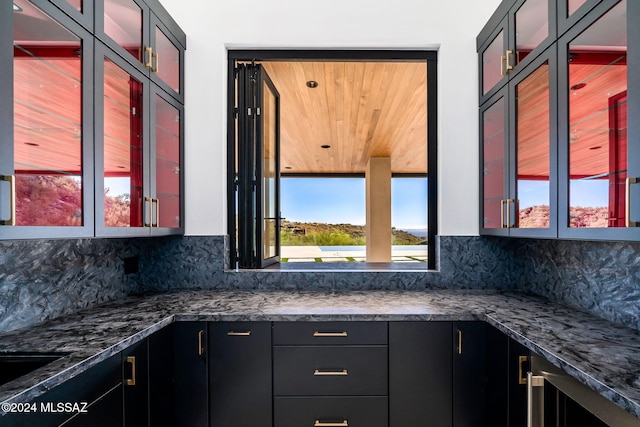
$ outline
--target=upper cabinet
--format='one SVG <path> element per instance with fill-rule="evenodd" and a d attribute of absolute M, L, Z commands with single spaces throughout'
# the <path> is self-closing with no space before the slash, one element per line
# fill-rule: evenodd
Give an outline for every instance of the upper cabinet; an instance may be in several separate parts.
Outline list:
<path fill-rule="evenodd" d="M 553 41 L 555 37 L 555 4 L 553 0 L 520 0 L 502 4 L 499 10 L 478 38 L 478 44 L 480 60 L 480 95 L 481 101 L 486 101 L 538 55 L 544 51 Z"/>
<path fill-rule="evenodd" d="M 89 236 L 93 234 L 93 166 L 93 125 L 91 107 L 93 103 L 93 40 L 89 33 L 53 6 L 44 2 L 17 0 L 2 4 L 2 31 L 12 30 L 9 37 L 1 37 L 2 75 L 0 90 L 5 103 L 0 111 L 0 221 L 0 237 L 13 238 L 40 236 Z"/>
<path fill-rule="evenodd" d="M 95 2 L 75 0 L 16 0 L 0 6 L 0 93 L 4 99 L 14 101 L 0 110 L 0 238 L 121 236 L 183 233 L 183 125 L 184 121 L 183 92 L 184 34 L 158 4 L 118 0 Z"/>
<path fill-rule="evenodd" d="M 559 0 L 548 6 L 559 18 L 548 19 L 557 29 L 549 27 L 548 32 L 558 37 L 524 37 L 528 40 L 543 40 L 541 52 L 531 56 L 541 48 L 528 41 L 518 42 L 522 35 L 516 30 L 516 56 L 508 62 L 507 79 L 489 92 L 480 89 L 481 189 L 480 233 L 517 236 L 633 240 L 640 238 L 640 185 L 640 162 L 632 162 L 640 153 L 640 124 L 628 117 L 640 117 L 640 84 L 637 77 L 640 70 L 640 53 L 637 46 L 628 47 L 628 39 L 639 45 L 638 29 L 626 24 L 640 19 L 640 5 L 622 0 Z M 508 17 L 519 15 L 513 10 L 523 3 L 519 1 L 508 9 Z M 481 67 L 485 64 L 486 49 L 478 53 Z M 487 37 L 483 45 L 490 46 L 492 40 Z M 480 37 L 491 32 L 486 28 Z"/>
<path fill-rule="evenodd" d="M 95 24 L 97 37 L 150 78 L 157 84 L 177 99 L 183 102 L 183 76 L 185 37 L 181 30 L 169 22 L 163 22 L 142 0 L 96 0 L 96 17 Z"/>
<path fill-rule="evenodd" d="M 628 49 L 628 23 L 637 22 L 638 14 L 635 21 L 631 20 L 632 13 L 626 0 L 615 2 L 602 2 L 566 33 L 558 42 L 558 50 L 563 66 L 559 74 L 558 85 L 563 88 L 560 102 L 567 107 L 560 116 L 560 135 L 562 139 L 559 167 L 561 179 L 560 194 L 560 237 L 567 237 L 640 238 L 640 232 L 637 228 L 640 217 L 640 190 L 636 184 L 640 175 L 638 128 L 630 123 L 629 117 L 639 118 L 637 78 L 635 88 L 630 79 L 638 74 L 637 59 L 633 62 L 628 55 L 638 48 L 638 39 L 633 40 L 636 45 Z"/>

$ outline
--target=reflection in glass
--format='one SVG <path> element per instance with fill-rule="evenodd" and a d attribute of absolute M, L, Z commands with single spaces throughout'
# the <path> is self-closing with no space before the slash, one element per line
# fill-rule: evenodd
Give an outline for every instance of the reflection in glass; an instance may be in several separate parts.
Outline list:
<path fill-rule="evenodd" d="M 482 74 L 483 78 L 483 94 L 487 93 L 503 78 L 503 65 L 501 58 L 504 54 L 503 50 L 504 42 L 504 31 L 501 31 L 482 54 L 482 63 L 483 70 Z"/>
<path fill-rule="evenodd" d="M 263 214 L 264 218 L 263 233 L 263 255 L 264 259 L 268 259 L 277 256 L 277 226 L 276 221 L 278 221 L 276 188 L 278 179 L 277 162 L 276 156 L 277 154 L 277 110 L 276 97 L 266 83 L 263 83 L 264 101 L 264 114 L 263 118 L 264 122 L 263 171 Z"/>
<path fill-rule="evenodd" d="M 517 180 L 516 185 L 518 220 L 517 228 L 548 228 L 550 215 L 550 195 L 549 190 L 550 168 L 550 102 L 549 79 L 549 63 L 544 63 L 519 84 L 516 88 L 517 134 L 516 139 L 517 161 Z"/>
<path fill-rule="evenodd" d="M 143 218 L 143 163 L 142 100 L 142 84 L 114 63 L 105 58 L 104 67 L 104 225 L 112 227 L 142 227 Z"/>
<path fill-rule="evenodd" d="M 155 103 L 155 124 L 156 154 L 155 158 L 156 166 L 156 196 L 158 200 L 158 221 L 159 227 L 172 228 L 179 228 L 181 224 L 180 209 L 180 129 L 180 111 L 160 96 L 156 94 Z"/>
<path fill-rule="evenodd" d="M 567 0 L 568 2 L 568 13 L 569 17 L 571 15 L 583 5 L 588 0 Z"/>
<path fill-rule="evenodd" d="M 623 0 L 569 44 L 569 176 L 570 180 L 569 195 L 569 222 L 571 227 L 592 227 L 597 228 L 625 226 L 625 182 L 627 175 L 627 119 L 626 0 Z"/>
<path fill-rule="evenodd" d="M 483 210 L 484 214 L 483 225 L 484 228 L 500 228 L 503 226 L 502 219 L 502 200 L 506 198 L 504 195 L 505 181 L 504 160 L 505 152 L 505 102 L 504 98 L 500 98 L 497 102 L 487 109 L 483 114 L 483 178 L 484 204 Z"/>
<path fill-rule="evenodd" d="M 520 62 L 534 49 L 543 41 L 548 37 L 548 0 L 527 0 L 519 9 L 515 14 L 516 38 L 516 61 Z"/>
<path fill-rule="evenodd" d="M 83 226 L 82 173 L 82 47 L 80 39 L 27 1 L 15 1 L 22 11 L 14 14 L 14 168 L 16 176 L 16 225 L 31 226 Z"/>
<path fill-rule="evenodd" d="M 142 9 L 132 0 L 104 0 L 104 32 L 118 44 L 139 61 L 142 62 L 142 49 L 143 45 L 142 30 Z"/>
<path fill-rule="evenodd" d="M 70 4 L 73 8 L 81 12 L 82 12 L 83 8 L 83 0 L 66 0 L 66 2 Z"/>
<path fill-rule="evenodd" d="M 179 73 L 180 69 L 180 52 L 160 29 L 156 27 L 155 39 L 156 41 L 157 65 L 157 75 L 174 90 L 179 93 L 180 91 L 180 77 Z"/>

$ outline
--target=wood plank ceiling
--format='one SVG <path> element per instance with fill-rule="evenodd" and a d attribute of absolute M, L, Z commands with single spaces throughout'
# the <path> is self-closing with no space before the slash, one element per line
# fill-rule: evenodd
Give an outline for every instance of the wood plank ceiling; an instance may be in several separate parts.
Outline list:
<path fill-rule="evenodd" d="M 283 174 L 363 174 L 370 157 L 390 157 L 392 173 L 402 173 L 423 174 L 427 172 L 427 115 L 426 62 L 262 62 L 280 95 L 281 109 L 281 170 Z M 309 81 L 317 81 L 318 87 L 310 88 L 305 84 Z M 320 148 L 328 144 L 330 148 Z"/>

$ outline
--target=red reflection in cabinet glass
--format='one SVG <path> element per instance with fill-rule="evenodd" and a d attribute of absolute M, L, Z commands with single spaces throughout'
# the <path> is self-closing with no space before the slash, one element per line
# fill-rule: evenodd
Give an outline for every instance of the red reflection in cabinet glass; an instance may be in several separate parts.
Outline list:
<path fill-rule="evenodd" d="M 111 61 L 105 58 L 104 67 L 104 220 L 105 226 L 118 227 L 142 227 L 143 218 L 143 171 L 142 84 L 128 73 Z"/>
<path fill-rule="evenodd" d="M 180 178 L 181 174 L 180 167 L 180 111 L 160 96 L 156 95 L 155 111 L 156 155 L 155 163 L 156 169 L 156 196 L 158 200 L 158 223 L 160 227 L 179 228 L 181 223 L 180 210 Z"/>
<path fill-rule="evenodd" d="M 16 226 L 79 226 L 83 225 L 82 170 L 82 45 L 80 39 L 30 3 L 17 1 L 23 12 L 14 13 L 14 56 L 13 60 L 14 78 L 14 169 L 16 177 Z"/>

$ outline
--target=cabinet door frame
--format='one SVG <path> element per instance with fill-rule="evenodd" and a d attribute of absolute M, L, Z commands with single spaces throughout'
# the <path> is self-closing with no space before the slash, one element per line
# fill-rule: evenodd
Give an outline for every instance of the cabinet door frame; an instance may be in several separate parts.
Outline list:
<path fill-rule="evenodd" d="M 547 0 L 548 22 L 548 35 L 539 45 L 535 47 L 527 57 L 521 62 L 515 64 L 513 70 L 507 72 L 510 79 L 516 77 L 522 71 L 523 71 L 554 43 L 557 35 L 556 31 L 557 25 L 556 4 L 556 0 Z M 509 39 L 508 43 L 509 49 L 513 50 L 513 55 L 517 55 L 516 36 L 517 27 L 516 24 L 516 14 L 523 5 L 528 1 L 535 1 L 533 0 L 517 0 L 510 10 L 508 17 L 508 22 L 509 30 L 508 35 Z"/>
<path fill-rule="evenodd" d="M 149 74 L 152 80 L 165 91 L 181 103 L 184 103 L 184 96 L 185 80 L 184 73 L 185 47 L 177 35 L 175 35 L 176 28 L 171 28 L 173 27 L 170 23 L 166 23 L 156 16 L 156 14 L 152 12 L 148 15 L 150 16 L 149 31 L 149 42 L 155 51 L 156 47 L 155 30 L 157 28 L 161 30 L 165 36 L 169 39 L 179 52 L 179 91 L 176 91 L 172 88 L 154 72 L 149 68 Z"/>
<path fill-rule="evenodd" d="M 569 226 L 569 117 L 569 90 L 559 90 L 558 106 L 560 106 L 558 123 L 559 137 L 559 154 L 558 158 L 559 172 L 559 199 L 560 203 L 558 212 L 559 232 L 559 237 L 571 239 L 624 240 L 640 240 L 640 227 L 632 228 L 623 227 L 615 228 L 577 228 Z M 558 42 L 558 57 L 560 66 L 558 72 L 558 88 L 567 88 L 569 83 L 568 66 L 568 48 L 570 43 L 593 24 L 601 17 L 618 4 L 621 0 L 601 0 L 600 4 L 595 7 L 576 25 L 569 30 Z M 627 57 L 627 68 L 628 118 L 640 117 L 640 78 L 638 74 L 640 67 L 640 46 L 637 42 L 628 44 Z M 640 123 L 636 120 L 628 120 L 628 176 L 640 177 L 640 162 L 632 162 L 631 159 L 640 159 Z M 631 186 L 632 203 L 631 212 L 634 220 L 640 221 L 640 185 Z M 640 5 L 634 1 L 627 1 L 627 23 L 636 22 L 640 17 Z M 640 32 L 634 25 L 627 25 L 627 40 L 639 40 Z"/>
<path fill-rule="evenodd" d="M 82 140 L 82 204 L 83 226 L 20 226 L 0 225 L 0 239 L 63 238 L 93 237 L 94 233 L 94 199 L 93 178 L 94 174 L 93 163 L 94 152 L 93 139 L 93 108 L 94 42 L 91 34 L 46 0 L 30 0 L 31 3 L 79 38 L 82 44 L 82 132 L 81 136 Z M 14 175 L 14 118 L 13 103 L 3 109 L 0 116 L 0 175 Z M 1 13 L 2 35 L 0 46 L 0 60 L 5 64 L 13 64 L 13 12 Z M 0 67 L 0 77 L 4 77 L 0 86 L 0 95 L 5 99 L 13 100 L 14 71 L 12 66 Z M 6 182 L 0 182 L 0 199 L 9 200 L 9 187 Z M 8 9 L 13 2 L 7 2 L 1 6 Z"/>
<path fill-rule="evenodd" d="M 142 15 L 141 23 L 142 25 L 141 31 L 142 35 L 142 60 L 138 61 L 128 52 L 114 40 L 110 36 L 106 34 L 104 26 L 104 4 L 105 0 L 95 0 L 94 12 L 95 16 L 94 27 L 96 40 L 102 41 L 106 45 L 112 50 L 146 76 L 149 77 L 150 73 L 150 67 L 145 66 L 145 59 L 147 56 L 146 48 L 151 47 L 150 38 L 150 16 L 151 12 L 149 6 L 141 0 L 131 0 L 141 9 Z"/>
<path fill-rule="evenodd" d="M 102 43 L 96 41 L 95 70 L 95 127 L 95 194 L 100 196 L 104 194 L 104 122 L 104 71 L 104 59 L 107 58 L 135 78 L 140 81 L 143 87 L 143 109 L 142 118 L 143 140 L 143 171 L 142 175 L 143 181 L 143 197 L 150 197 L 150 183 L 148 167 L 150 160 L 150 137 L 149 133 L 150 113 L 149 109 L 150 87 L 150 81 L 138 70 Z M 144 226 L 147 217 L 152 214 L 148 205 L 143 199 L 143 227 L 107 227 L 104 223 L 104 197 L 96 197 L 95 204 L 96 236 L 105 237 L 149 236 L 152 228 Z"/>
<path fill-rule="evenodd" d="M 79 11 L 70 5 L 72 4 L 65 0 L 48 0 L 89 31 L 93 31 L 94 27 L 94 2 L 85 0 L 82 3 L 82 11 Z"/>
<path fill-rule="evenodd" d="M 504 227 L 498 228 L 484 228 L 484 195 L 485 191 L 484 186 L 484 123 L 483 116 L 486 111 L 494 105 L 502 98 L 505 102 L 504 123 L 504 154 L 503 169 L 504 173 L 503 194 L 503 198 L 506 199 L 510 193 L 509 186 L 509 160 L 510 156 L 509 135 L 509 119 L 510 103 L 508 90 L 508 86 L 505 86 L 485 102 L 480 108 L 480 114 L 479 118 L 480 132 L 479 136 L 480 144 L 479 167 L 480 199 L 479 212 L 480 235 L 509 236 L 509 229 Z M 500 208 L 503 215 L 505 215 L 504 208 L 502 205 Z"/>
<path fill-rule="evenodd" d="M 185 201 L 184 170 L 184 106 L 160 88 L 154 84 L 150 84 L 150 88 L 149 101 L 147 110 L 149 115 L 149 126 L 144 128 L 146 129 L 150 139 L 148 153 L 149 157 L 148 168 L 149 193 L 153 198 L 157 197 L 156 174 L 156 150 L 157 146 L 156 141 L 155 116 L 154 117 L 156 95 L 160 97 L 177 109 L 180 115 L 180 145 L 179 149 L 180 153 L 180 159 L 179 163 L 180 173 L 180 182 L 179 187 L 180 195 L 179 199 L 180 207 L 179 213 L 180 217 L 180 226 L 175 228 L 161 227 L 151 227 L 151 235 L 160 235 L 183 234 L 185 225 Z"/>
<path fill-rule="evenodd" d="M 509 22 L 508 17 L 504 17 L 499 24 L 489 35 L 478 50 L 479 61 L 479 73 L 478 92 L 480 95 L 480 105 L 485 104 L 490 99 L 494 97 L 507 83 L 509 79 L 509 73 L 506 69 L 501 79 L 485 94 L 483 92 L 484 69 L 483 64 L 483 54 L 501 32 L 503 32 L 503 46 L 502 51 L 504 54 L 508 48 L 509 50 L 509 42 L 510 38 L 509 33 Z"/>
<path fill-rule="evenodd" d="M 604 0 L 588 0 L 573 13 L 569 17 L 568 4 L 568 0 L 557 0 L 557 18 L 558 36 L 561 36 L 587 14 L 590 10 L 603 1 Z"/>
<path fill-rule="evenodd" d="M 510 228 L 510 235 L 516 237 L 557 237 L 558 233 L 557 217 L 558 207 L 558 177 L 557 166 L 558 162 L 557 151 L 558 144 L 557 113 L 558 109 L 557 82 L 556 77 L 558 68 L 556 51 L 555 47 L 551 47 L 528 65 L 509 83 L 509 99 L 513 101 L 510 105 L 509 136 L 510 145 L 509 150 L 509 158 L 510 164 L 508 177 L 509 181 L 509 198 L 516 200 L 512 214 L 518 215 L 517 178 L 517 115 L 516 90 L 517 86 L 539 68 L 543 63 L 548 62 L 549 66 L 549 166 L 549 193 L 550 223 L 548 228 L 522 228 L 514 227 Z"/>

